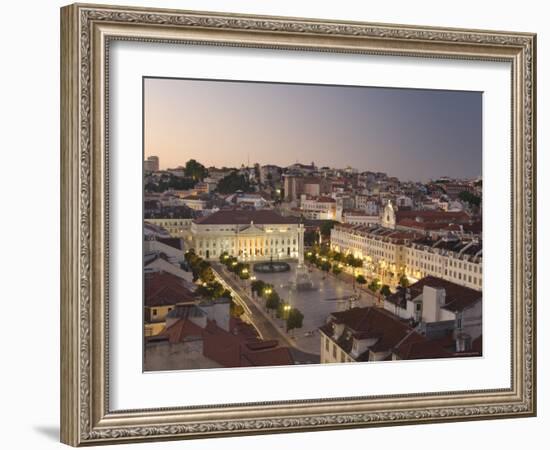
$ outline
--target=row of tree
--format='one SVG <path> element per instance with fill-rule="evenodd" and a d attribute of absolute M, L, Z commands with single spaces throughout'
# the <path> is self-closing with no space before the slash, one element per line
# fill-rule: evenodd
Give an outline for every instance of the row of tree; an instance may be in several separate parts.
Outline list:
<path fill-rule="evenodd" d="M 226 298 L 231 300 L 230 310 L 232 315 L 236 317 L 240 316 L 245 310 L 233 300 L 231 293 L 228 289 L 224 288 L 222 284 L 217 281 L 214 274 L 210 263 L 199 257 L 193 250 L 190 250 L 184 254 L 185 260 L 193 275 L 193 281 L 198 282 L 196 293 L 202 297 L 208 299 Z"/>
<path fill-rule="evenodd" d="M 250 278 L 251 274 L 250 273 L 250 268 L 249 264 L 243 263 L 238 261 L 236 257 L 230 256 L 227 252 L 223 252 L 220 256 L 220 262 L 226 266 L 228 270 L 237 275 L 241 280 L 245 280 Z"/>
<path fill-rule="evenodd" d="M 163 192 L 167 190 L 183 190 L 192 189 L 196 185 L 197 181 L 190 178 L 183 178 L 172 175 L 168 175 L 162 177 L 158 182 L 154 182 L 150 181 L 145 184 L 145 192 Z"/>
<path fill-rule="evenodd" d="M 325 272 L 331 271 L 336 276 L 340 274 L 344 265 L 356 268 L 363 267 L 363 259 L 354 257 L 352 254 L 345 254 L 341 252 L 337 252 L 327 247 L 314 246 L 311 251 L 307 252 L 305 256 L 306 260 Z M 386 284 L 382 284 L 378 278 L 374 278 L 367 287 L 371 292 L 376 293 L 378 292 L 385 297 L 391 294 L 390 286 Z M 399 285 L 404 288 L 409 287 L 409 280 L 405 274 L 399 274 Z M 367 283 L 365 276 L 360 274 L 355 277 L 355 281 L 362 286 Z"/>
<path fill-rule="evenodd" d="M 355 268 L 361 268 L 363 265 L 363 259 L 354 257 L 351 253 L 347 255 L 341 252 L 337 252 L 325 247 L 313 246 L 311 250 L 306 253 L 305 258 L 307 261 L 319 268 L 327 272 L 332 270 L 333 273 L 337 275 L 342 272 L 342 267 L 347 266 Z"/>
<path fill-rule="evenodd" d="M 286 328 L 287 332 L 291 330 L 301 328 L 303 325 L 303 321 L 304 317 L 302 312 L 298 309 L 285 302 L 279 295 L 272 285 L 264 282 L 263 280 L 254 280 L 251 284 L 251 290 L 253 294 L 265 300 L 265 307 L 269 310 L 274 311 L 277 317 L 286 321 Z"/>

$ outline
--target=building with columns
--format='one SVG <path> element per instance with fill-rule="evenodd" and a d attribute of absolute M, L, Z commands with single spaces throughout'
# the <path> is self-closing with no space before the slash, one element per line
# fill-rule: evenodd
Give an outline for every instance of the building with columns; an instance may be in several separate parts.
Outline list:
<path fill-rule="evenodd" d="M 272 210 L 233 210 L 220 210 L 208 216 L 194 220 L 191 226 L 191 246 L 201 258 L 208 260 L 217 260 L 224 252 L 243 261 L 251 261 L 296 259 L 299 263 L 303 263 L 304 246 L 304 227 L 296 217 L 284 217 Z"/>

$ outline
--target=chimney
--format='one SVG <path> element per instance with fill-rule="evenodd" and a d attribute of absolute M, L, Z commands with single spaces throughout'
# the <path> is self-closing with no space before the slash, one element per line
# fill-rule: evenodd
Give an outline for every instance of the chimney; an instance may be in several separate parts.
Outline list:
<path fill-rule="evenodd" d="M 422 320 L 427 323 L 434 322 L 438 322 L 440 319 L 440 312 L 441 306 L 445 305 L 445 296 L 446 294 L 445 289 L 427 286 L 424 286 L 423 290 L 422 301 Z"/>
<path fill-rule="evenodd" d="M 220 298 L 215 300 L 213 305 L 212 312 L 213 313 L 211 317 L 208 317 L 212 320 L 215 320 L 218 327 L 219 327 L 228 332 L 230 328 L 230 306 L 231 300 L 224 298 Z"/>
<path fill-rule="evenodd" d="M 456 352 L 467 352 L 471 350 L 471 337 L 469 334 L 465 333 L 458 333 L 455 339 Z"/>
<path fill-rule="evenodd" d="M 345 326 L 343 323 L 334 323 L 333 326 L 333 339 L 336 340 L 343 334 Z"/>

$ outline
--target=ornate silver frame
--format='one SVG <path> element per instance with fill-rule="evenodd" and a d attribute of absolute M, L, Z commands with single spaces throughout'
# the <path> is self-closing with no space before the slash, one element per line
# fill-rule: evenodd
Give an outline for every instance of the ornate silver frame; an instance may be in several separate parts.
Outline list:
<path fill-rule="evenodd" d="M 191 438 L 436 422 L 532 416 L 536 414 L 535 264 L 536 258 L 535 126 L 536 38 L 534 34 L 303 19 L 75 4 L 61 9 L 61 302 L 61 441 L 74 446 L 150 440 Z M 428 393 L 365 398 L 330 399 L 136 411 L 110 411 L 108 398 L 107 269 L 107 150 L 108 124 L 106 72 L 109 44 L 114 39 L 208 44 L 214 45 L 464 59 L 509 61 L 512 67 L 512 199 L 512 384 L 509 389 L 440 393 Z"/>

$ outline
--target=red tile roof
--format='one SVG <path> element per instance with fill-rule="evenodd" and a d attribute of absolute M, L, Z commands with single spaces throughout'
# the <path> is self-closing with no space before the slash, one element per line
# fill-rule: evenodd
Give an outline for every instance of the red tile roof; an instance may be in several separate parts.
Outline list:
<path fill-rule="evenodd" d="M 289 349 L 285 347 L 279 347 L 277 340 L 263 341 L 259 339 L 257 333 L 241 320 L 232 317 L 230 321 L 230 332 L 220 328 L 214 321 L 208 320 L 206 327 L 202 328 L 189 320 L 180 319 L 160 333 L 160 337 L 165 337 L 173 344 L 182 342 L 189 337 L 200 337 L 203 342 L 203 355 L 225 367 L 259 366 L 292 365 L 294 361 Z"/>
<path fill-rule="evenodd" d="M 230 210 L 221 210 L 207 216 L 197 219 L 195 223 L 203 225 L 219 225 L 230 224 L 241 225 L 253 223 L 262 225 L 267 224 L 294 224 L 299 223 L 299 219 L 292 217 L 284 217 L 272 210 L 246 210 L 232 209 Z"/>
<path fill-rule="evenodd" d="M 382 309 L 374 307 L 366 307 L 362 308 L 353 308 L 346 311 L 332 313 L 332 322 L 345 325 L 347 331 L 351 332 L 350 338 L 346 336 L 347 332 L 345 330 L 343 334 L 337 342 L 348 354 L 351 350 L 352 342 L 352 337 L 359 340 L 363 339 L 376 338 L 377 342 L 368 349 L 375 352 L 389 351 L 403 339 L 412 330 L 409 326 L 392 314 Z M 332 328 L 329 324 L 321 327 L 321 331 L 330 336 L 332 333 Z"/>
<path fill-rule="evenodd" d="M 438 342 L 433 340 L 428 340 L 425 336 L 421 335 L 415 331 L 413 331 L 402 340 L 393 350 L 396 355 L 402 359 L 429 359 L 449 357 L 453 355 L 448 351 Z"/>
<path fill-rule="evenodd" d="M 421 230 L 435 230 L 458 231 L 462 230 L 459 225 L 455 223 L 435 222 L 431 222 L 417 221 L 413 219 L 403 219 L 396 224 L 401 227 L 413 228 Z"/>
<path fill-rule="evenodd" d="M 241 355 L 241 366 L 270 366 L 293 365 L 294 361 L 291 353 L 288 347 L 278 347 L 270 349 L 251 351 L 244 351 Z"/>
<path fill-rule="evenodd" d="M 465 223 L 470 221 L 470 215 L 463 211 L 450 211 L 452 212 L 435 210 L 398 210 L 396 213 L 396 220 L 398 224 L 405 219 L 420 220 L 426 222 L 455 223 Z"/>
<path fill-rule="evenodd" d="M 170 326 L 164 329 L 160 334 L 160 336 L 167 337 L 169 342 L 172 344 L 183 342 L 186 337 L 195 336 L 202 336 L 203 331 L 201 327 L 194 323 L 188 320 L 178 320 Z"/>
<path fill-rule="evenodd" d="M 316 201 L 319 203 L 335 203 L 336 201 L 336 200 L 330 197 L 324 196 L 318 197 Z"/>
<path fill-rule="evenodd" d="M 144 285 L 144 305 L 149 307 L 160 306 L 168 306 L 195 300 L 197 296 L 185 286 L 185 281 L 173 274 L 166 272 L 155 272 L 145 274 Z"/>
<path fill-rule="evenodd" d="M 473 305 L 482 299 L 482 293 L 473 289 L 459 285 L 437 277 L 432 276 L 428 276 L 421 279 L 407 288 L 409 291 L 412 300 L 422 294 L 424 286 L 436 288 L 441 288 L 445 290 L 445 298 L 446 302 L 443 308 L 454 312 L 461 311 Z M 397 292 L 387 297 L 387 300 L 404 308 L 403 302 L 406 289 L 399 289 Z"/>

